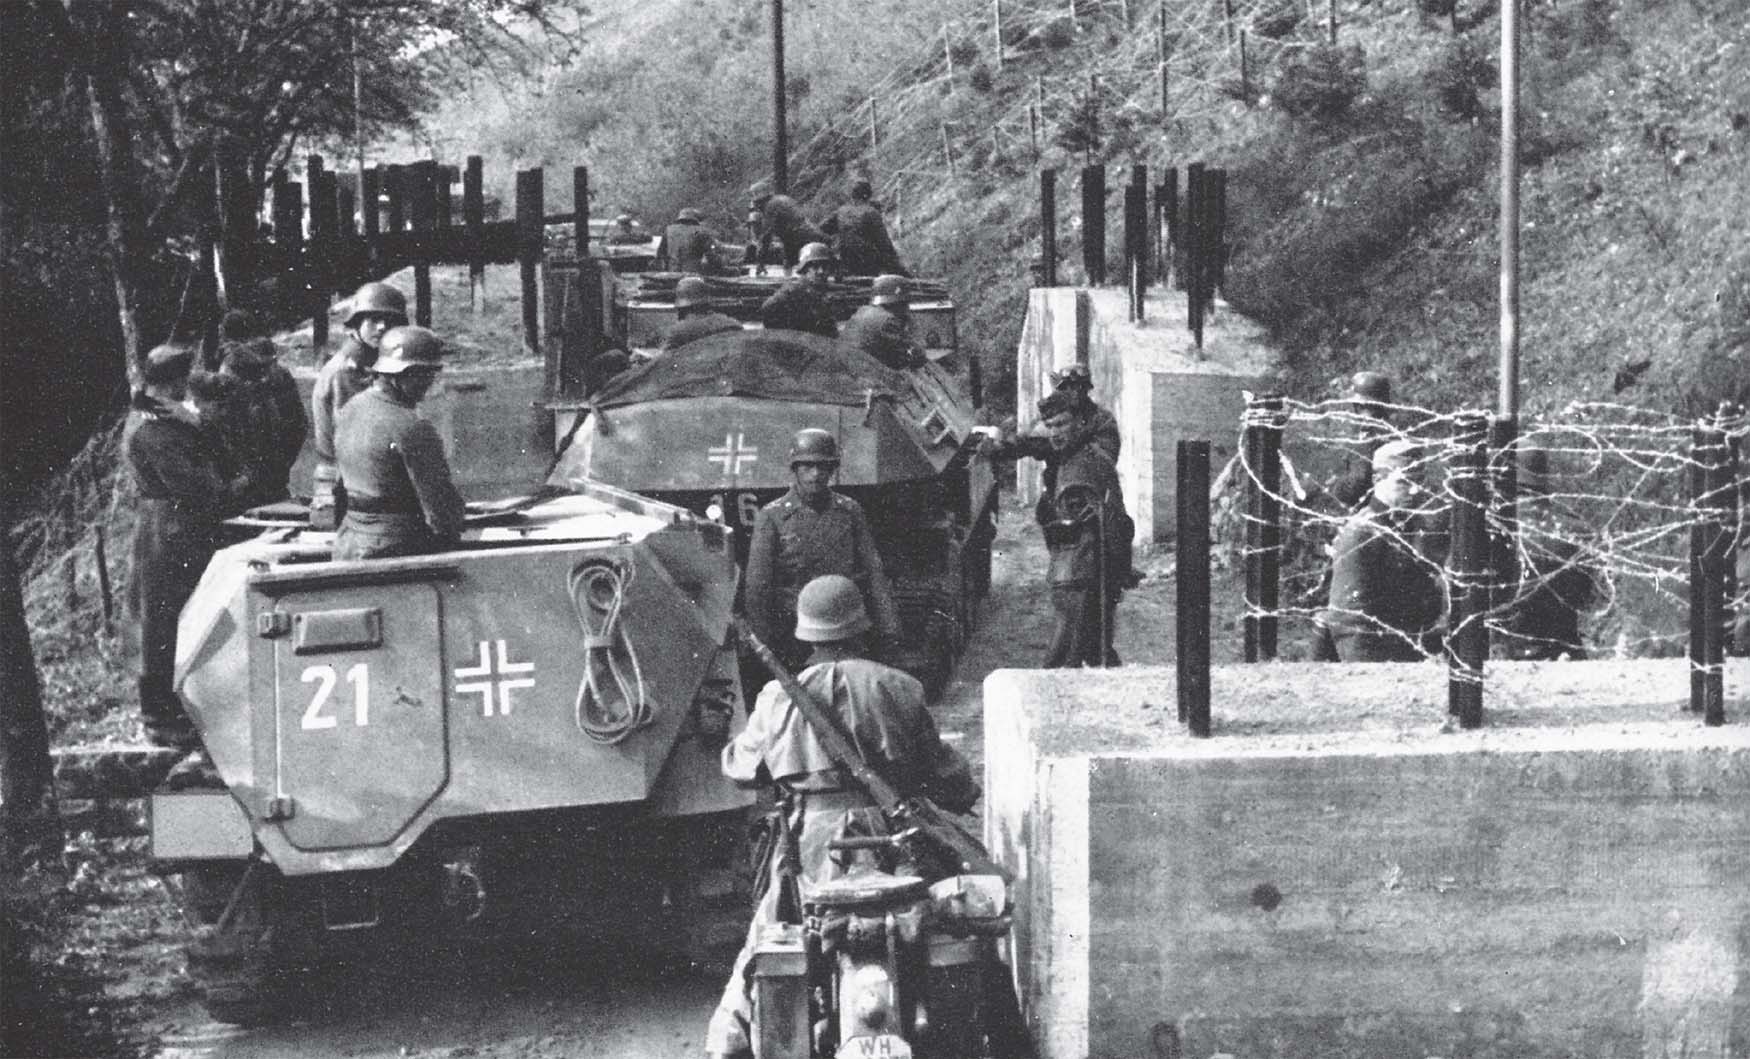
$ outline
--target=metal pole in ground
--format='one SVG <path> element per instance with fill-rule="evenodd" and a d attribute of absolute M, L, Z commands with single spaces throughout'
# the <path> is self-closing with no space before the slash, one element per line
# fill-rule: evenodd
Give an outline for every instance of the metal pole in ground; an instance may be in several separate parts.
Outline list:
<path fill-rule="evenodd" d="M 1737 516 L 1734 467 L 1728 437 L 1717 417 L 1709 425 L 1710 441 L 1707 468 L 1709 487 L 1706 507 L 1709 523 L 1707 560 L 1708 566 L 1708 611 L 1703 709 L 1704 723 L 1711 726 L 1721 725 L 1725 721 L 1723 668 L 1729 613 L 1727 590 L 1729 561 Z"/>
<path fill-rule="evenodd" d="M 470 312 L 477 317 L 481 311 L 484 294 L 483 199 L 483 161 L 480 155 L 469 155 L 466 160 L 463 181 L 463 218 L 467 233 Z"/>
<path fill-rule="evenodd" d="M 1104 286 L 1106 280 L 1106 216 L 1105 212 L 1106 198 L 1105 166 L 1101 164 L 1087 165 L 1082 168 L 1083 256 L 1087 284 L 1092 287 Z"/>
<path fill-rule="evenodd" d="M 539 330 L 538 269 L 542 246 L 544 205 L 543 170 L 535 168 L 516 173 L 516 227 L 518 243 L 517 252 L 521 290 L 521 309 L 525 352 L 532 357 L 540 356 L 541 346 Z"/>
<path fill-rule="evenodd" d="M 1490 423 L 1490 464 L 1489 487 L 1494 518 L 1490 525 L 1489 542 L 1491 589 L 1490 610 L 1503 615 L 1518 597 L 1519 585 L 1517 498 L 1519 486 L 1517 420 L 1495 414 Z"/>
<path fill-rule="evenodd" d="M 1177 547 L 1176 612 L 1180 650 L 1177 660 L 1178 713 L 1195 737 L 1210 736 L 1210 520 L 1209 515 L 1210 445 L 1208 441 L 1178 441 L 1176 455 L 1179 471 L 1177 502 L 1181 532 Z"/>
<path fill-rule="evenodd" d="M 1708 622 L 1706 553 L 1708 541 L 1704 506 L 1708 485 L 1704 464 L 1707 440 L 1705 425 L 1699 422 L 1692 429 L 1689 463 L 1685 467 L 1690 507 L 1688 602 L 1688 656 L 1690 679 L 1690 696 L 1688 708 L 1691 712 L 1702 712 L 1705 698 L 1706 630 Z"/>
<path fill-rule="evenodd" d="M 773 141 L 772 150 L 773 175 L 772 188 L 773 194 L 784 194 L 788 191 L 787 168 L 788 150 L 786 80 L 784 49 L 784 20 L 782 0 L 771 0 L 772 70 Z"/>
<path fill-rule="evenodd" d="M 1450 486 L 1454 499 L 1451 514 L 1451 549 L 1446 572 L 1451 596 L 1448 622 L 1449 710 L 1463 728 L 1477 728 L 1483 724 L 1483 668 L 1488 646 L 1486 623 L 1489 582 L 1486 558 L 1487 459 L 1488 417 L 1481 413 L 1467 412 L 1458 417 L 1451 449 Z"/>
<path fill-rule="evenodd" d="M 1282 522 L 1281 497 L 1281 453 L 1284 400 L 1280 395 L 1266 394 L 1257 401 L 1262 420 L 1256 427 L 1258 434 L 1258 460 L 1252 486 L 1257 495 L 1258 539 L 1258 594 L 1257 645 L 1259 660 L 1275 660 L 1278 646 Z"/>
<path fill-rule="evenodd" d="M 1241 469 L 1244 475 L 1243 558 L 1245 579 L 1243 627 L 1243 658 L 1248 663 L 1259 661 L 1259 612 L 1261 604 L 1261 497 L 1257 482 L 1262 455 L 1260 397 L 1249 398 L 1242 418 Z"/>

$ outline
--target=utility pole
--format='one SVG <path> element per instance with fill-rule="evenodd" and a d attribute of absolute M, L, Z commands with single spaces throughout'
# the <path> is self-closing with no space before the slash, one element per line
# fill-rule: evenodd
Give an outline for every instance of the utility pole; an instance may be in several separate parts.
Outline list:
<path fill-rule="evenodd" d="M 787 194 L 787 163 L 788 149 L 784 45 L 783 0 L 771 0 L 773 121 L 774 125 L 773 146 L 773 176 L 772 189 L 774 194 Z"/>
<path fill-rule="evenodd" d="M 1499 307 L 1500 348 L 1498 414 L 1504 421 L 1515 422 L 1519 411 L 1519 178 L 1519 4 L 1512 1 L 1501 6 L 1501 48 L 1500 81 L 1502 104 L 1500 152 L 1500 204 L 1499 237 L 1500 246 Z"/>

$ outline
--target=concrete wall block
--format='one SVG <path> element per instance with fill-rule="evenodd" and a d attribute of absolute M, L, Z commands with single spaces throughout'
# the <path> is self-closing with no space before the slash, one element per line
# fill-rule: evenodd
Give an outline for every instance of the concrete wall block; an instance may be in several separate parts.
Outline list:
<path fill-rule="evenodd" d="M 1745 1056 L 1750 1038 L 1750 724 L 1710 730 L 1669 708 L 1664 695 L 1683 678 L 1682 663 L 1639 663 L 1651 673 L 1637 684 L 1631 664 L 1600 662 L 1495 669 L 1496 699 L 1520 704 L 1480 734 L 1405 725 L 1395 739 L 1353 729 L 1373 675 L 1402 695 L 1418 687 L 1420 667 L 1221 667 L 1214 682 L 1219 710 L 1226 691 L 1229 736 L 1196 742 L 1160 719 L 1172 700 L 1151 670 L 1100 676 L 997 673 L 987 680 L 987 734 L 998 717 L 1004 737 L 986 742 L 991 803 L 1047 829 L 1049 841 L 1029 851 L 1027 899 L 1037 901 L 1017 954 L 1044 1056 L 1455 1056 Z M 1294 687 L 1309 698 L 1298 721 L 1226 680 L 1249 674 L 1254 685 Z M 1729 682 L 1742 702 L 1743 665 L 1734 663 Z"/>

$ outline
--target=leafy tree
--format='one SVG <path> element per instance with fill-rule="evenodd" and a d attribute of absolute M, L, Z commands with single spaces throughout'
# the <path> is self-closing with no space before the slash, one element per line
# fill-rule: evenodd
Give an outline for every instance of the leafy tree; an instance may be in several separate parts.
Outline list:
<path fill-rule="evenodd" d="M 127 362 L 134 371 L 150 342 L 140 326 L 143 279 L 155 248 L 199 225 L 217 158 L 226 155 L 244 160 L 255 189 L 302 144 L 354 134 L 356 121 L 366 134 L 410 126 L 448 76 L 477 69 L 495 72 L 530 65 L 530 37 L 567 47 L 580 5 L 570 0 L 32 0 L 29 25 L 64 71 L 74 106 L 85 114 L 104 202 L 106 250 Z M 355 116 L 351 56 L 359 56 L 363 90 Z"/>
<path fill-rule="evenodd" d="M 1289 58 L 1278 71 L 1271 93 L 1276 105 L 1291 115 L 1329 121 L 1344 113 L 1365 90 L 1367 81 L 1364 57 L 1359 46 L 1334 46 L 1321 44 L 1307 49 Z"/>
<path fill-rule="evenodd" d="M 1084 164 L 1091 164 L 1093 155 L 1101 149 L 1105 130 L 1106 94 L 1097 80 L 1091 78 L 1088 85 L 1077 92 L 1068 110 L 1053 137 L 1055 144 L 1069 152 L 1083 154 Z"/>

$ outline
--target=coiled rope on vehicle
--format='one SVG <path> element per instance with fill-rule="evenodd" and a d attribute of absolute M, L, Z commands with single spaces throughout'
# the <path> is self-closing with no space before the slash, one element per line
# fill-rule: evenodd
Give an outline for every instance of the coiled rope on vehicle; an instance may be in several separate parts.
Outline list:
<path fill-rule="evenodd" d="M 595 560 L 573 567 L 568 579 L 569 590 L 583 635 L 585 648 L 585 674 L 573 706 L 576 727 L 591 740 L 608 745 L 617 744 L 654 720 L 654 711 L 649 703 L 636 647 L 620 622 L 626 594 L 632 579 L 631 566 Z"/>

